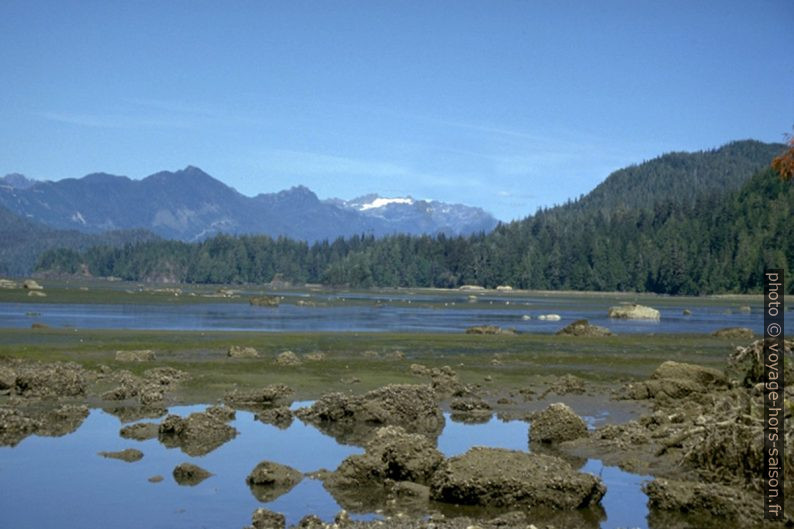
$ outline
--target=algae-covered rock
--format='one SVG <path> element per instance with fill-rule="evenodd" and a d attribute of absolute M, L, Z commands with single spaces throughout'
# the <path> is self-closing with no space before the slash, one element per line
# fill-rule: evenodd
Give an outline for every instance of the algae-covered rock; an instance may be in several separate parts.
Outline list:
<path fill-rule="evenodd" d="M 181 463 L 175 467 L 172 473 L 175 481 L 180 485 L 189 486 L 193 486 L 197 485 L 212 475 L 210 472 L 194 464 L 188 463 Z"/>
<path fill-rule="evenodd" d="M 438 451 L 433 442 L 423 435 L 407 433 L 402 427 L 389 426 L 376 430 L 373 436 L 365 445 L 365 453 L 347 457 L 339 467 L 325 482 L 331 488 L 370 487 L 383 487 L 384 480 L 405 481 L 426 484 L 444 460 L 443 455 Z"/>
<path fill-rule="evenodd" d="M 268 461 L 263 461 L 256 465 L 256 466 L 246 478 L 246 482 L 249 486 L 253 495 L 261 502 L 268 502 L 273 501 L 284 494 L 288 492 L 303 479 L 303 475 L 298 471 L 288 466 Z"/>
<path fill-rule="evenodd" d="M 587 318 L 573 322 L 560 330 L 555 334 L 560 335 L 593 337 L 607 336 L 614 336 L 614 334 L 608 329 L 604 327 L 590 324 Z"/>
<path fill-rule="evenodd" d="M 170 415 L 163 420 L 159 427 L 158 435 L 161 442 L 168 447 L 178 447 L 185 453 L 192 456 L 200 456 L 209 453 L 236 436 L 237 430 L 225 423 L 227 419 L 211 412 L 197 412 L 183 418 L 176 415 Z"/>
<path fill-rule="evenodd" d="M 563 403 L 554 403 L 544 410 L 531 415 L 530 441 L 534 443 L 558 443 L 588 436 L 587 425 L 570 407 Z"/>
<path fill-rule="evenodd" d="M 713 336 L 721 338 L 740 339 L 752 339 L 755 337 L 755 333 L 751 329 L 743 327 L 730 327 L 724 328 L 718 330 L 713 333 Z"/>
<path fill-rule="evenodd" d="M 390 425 L 404 427 L 408 433 L 420 433 L 436 438 L 444 427 L 444 417 L 436 401 L 436 394 L 429 385 L 388 385 L 361 395 L 348 395 L 341 393 L 332 393 L 325 395 L 310 407 L 297 410 L 296 415 L 303 420 L 314 424 L 333 436 L 353 442 L 362 442 L 374 428 Z"/>
<path fill-rule="evenodd" d="M 451 458 L 433 477 L 430 484 L 431 498 L 438 501 L 463 505 L 519 509 L 541 507 L 563 510 L 573 510 L 598 504 L 606 491 L 602 482 L 593 475 L 576 472 L 566 461 L 553 456 L 491 448 L 475 447 L 463 455 Z"/>

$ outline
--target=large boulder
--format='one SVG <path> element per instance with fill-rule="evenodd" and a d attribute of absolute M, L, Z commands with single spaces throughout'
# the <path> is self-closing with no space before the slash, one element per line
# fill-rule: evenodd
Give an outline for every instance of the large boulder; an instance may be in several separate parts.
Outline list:
<path fill-rule="evenodd" d="M 288 466 L 268 461 L 263 461 L 256 465 L 256 466 L 246 478 L 246 482 L 249 486 L 253 495 L 261 502 L 271 502 L 289 491 L 293 488 L 303 479 L 303 475 L 298 471 Z"/>
<path fill-rule="evenodd" d="M 48 364 L 40 364 L 36 363 L 21 366 L 16 369 L 15 392 L 19 396 L 52 397 L 71 397 L 84 395 L 86 390 L 86 375 L 84 369 L 76 363 L 68 362 L 56 362 Z"/>
<path fill-rule="evenodd" d="M 161 442 L 168 447 L 178 447 L 185 453 L 191 456 L 202 456 L 214 450 L 236 436 L 237 430 L 227 424 L 228 417 L 208 409 L 207 411 L 194 413 L 185 418 L 174 415 L 167 416 L 162 422 L 159 427 L 158 435 Z"/>
<path fill-rule="evenodd" d="M 519 509 L 529 509 L 540 507 L 562 510 L 573 510 L 598 504 L 606 491 L 606 486 L 595 476 L 578 472 L 562 459 L 553 456 L 491 448 L 475 447 L 463 455 L 452 458 L 435 474 L 430 483 L 431 498 L 440 502 L 488 507 Z"/>
<path fill-rule="evenodd" d="M 642 489 L 648 496 L 648 505 L 651 511 L 650 518 L 658 519 L 662 524 L 657 527 L 667 526 L 665 513 L 680 515 L 684 514 L 693 519 L 728 522 L 739 527 L 753 527 L 761 523 L 762 517 L 761 511 L 758 507 L 762 501 L 761 497 L 741 488 L 712 483 L 678 481 L 665 479 L 656 479 L 645 484 Z"/>
<path fill-rule="evenodd" d="M 28 279 L 23 282 L 23 287 L 24 289 L 33 291 L 34 290 L 43 290 L 43 286 L 42 286 L 36 281 L 32 279 Z"/>
<path fill-rule="evenodd" d="M 310 407 L 297 410 L 296 415 L 303 420 L 314 424 L 339 439 L 344 439 L 350 442 L 359 443 L 368 437 L 372 429 L 383 426 L 402 426 L 408 433 L 419 433 L 436 438 L 444 427 L 443 414 L 436 401 L 436 394 L 429 385 L 405 385 L 389 385 L 369 392 L 363 395 L 348 395 L 341 393 L 333 393 L 325 395 Z"/>
<path fill-rule="evenodd" d="M 607 336 L 615 336 L 608 328 L 590 324 L 587 319 L 582 319 L 574 322 L 559 330 L 556 334 L 560 335 L 594 337 Z"/>
<path fill-rule="evenodd" d="M 406 433 L 405 428 L 391 426 L 378 429 L 366 444 L 364 454 L 350 456 L 344 460 L 336 471 L 325 481 L 328 488 L 381 487 L 385 480 L 404 481 L 426 484 L 445 459 L 432 441 L 423 435 Z"/>
<path fill-rule="evenodd" d="M 530 443 L 557 443 L 569 441 L 588 436 L 587 424 L 569 407 L 563 403 L 554 403 L 542 411 L 534 413 L 531 417 Z"/>
<path fill-rule="evenodd" d="M 608 316 L 611 318 L 622 319 L 637 319 L 660 320 L 660 312 L 653 308 L 637 304 L 625 304 L 611 307 L 608 312 Z"/>
<path fill-rule="evenodd" d="M 726 388 L 728 384 L 726 377 L 720 370 L 697 365 L 672 361 L 666 361 L 659 366 L 647 381 L 629 384 L 626 389 L 626 397 L 633 399 L 679 399 L 708 390 L 719 388 Z"/>

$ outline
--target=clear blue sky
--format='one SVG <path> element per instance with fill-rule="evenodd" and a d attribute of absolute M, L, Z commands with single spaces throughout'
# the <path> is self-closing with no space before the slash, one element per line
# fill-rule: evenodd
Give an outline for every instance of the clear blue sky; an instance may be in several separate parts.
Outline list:
<path fill-rule="evenodd" d="M 324 197 L 351 198 L 368 192 L 429 198 L 481 206 L 505 221 L 587 192 L 613 170 L 674 150 L 705 150 L 739 138 L 781 141 L 794 123 L 794 1 L 695 1 L 356 1 L 69 1 L 1 0 L 0 17 L 0 174 L 19 172 L 33 178 L 55 180 L 100 171 L 140 178 L 157 171 L 196 165 L 248 196 L 303 184 Z"/>

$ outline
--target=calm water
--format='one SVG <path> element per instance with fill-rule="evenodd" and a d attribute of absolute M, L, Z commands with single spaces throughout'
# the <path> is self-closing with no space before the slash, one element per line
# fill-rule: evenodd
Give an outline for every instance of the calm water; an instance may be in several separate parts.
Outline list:
<path fill-rule="evenodd" d="M 709 333 L 721 328 L 736 326 L 747 327 L 760 334 L 763 328 L 761 306 L 753 306 L 750 314 L 738 313 L 736 304 L 715 305 L 692 307 L 672 304 L 668 299 L 661 308 L 661 321 L 613 320 L 606 318 L 609 300 L 536 298 L 496 298 L 475 304 L 467 304 L 464 298 L 452 301 L 450 297 L 417 296 L 409 305 L 404 297 L 380 298 L 358 294 L 328 305 L 315 307 L 284 303 L 276 308 L 253 307 L 246 303 L 130 304 L 88 304 L 0 303 L 0 328 L 28 328 L 35 321 L 54 327 L 71 327 L 89 329 L 105 329 L 268 331 L 459 332 L 473 325 L 496 325 L 515 328 L 523 332 L 552 333 L 575 320 L 584 318 L 595 324 L 606 326 L 617 333 Z M 549 313 L 560 314 L 562 321 L 541 321 L 538 316 Z M 692 316 L 682 316 L 683 308 L 691 308 Z"/>
<path fill-rule="evenodd" d="M 13 448 L 0 447 L 0 509 L 3 526 L 21 529 L 46 527 L 183 528 L 220 528 L 238 529 L 249 523 L 252 511 L 262 506 L 285 514 L 289 525 L 312 512 L 329 522 L 341 508 L 318 480 L 306 478 L 291 491 L 272 502 L 263 504 L 253 496 L 244 479 L 257 463 L 265 459 L 289 465 L 303 472 L 335 468 L 348 455 L 363 452 L 360 448 L 344 445 L 297 420 L 285 431 L 256 421 L 251 413 L 239 411 L 233 424 L 241 434 L 206 456 L 191 458 L 177 449 L 167 449 L 156 440 L 138 442 L 119 438 L 120 420 L 100 410 L 94 410 L 75 433 L 59 438 L 29 437 Z M 639 490 L 646 477 L 627 473 L 589 459 L 581 470 L 601 476 L 609 490 L 602 502 L 608 516 L 601 528 L 647 527 L 647 497 Z M 476 425 L 455 423 L 447 419 L 447 424 L 439 440 L 439 449 L 448 456 L 460 454 L 477 445 L 527 450 L 528 424 L 517 421 L 503 422 L 493 418 L 490 422 Z M 216 474 L 194 487 L 178 486 L 170 475 L 175 465 L 187 461 L 193 462 Z M 96 452 L 119 450 L 129 447 L 139 448 L 146 455 L 140 462 L 130 463 L 99 457 Z M 183 415 L 202 410 L 203 406 L 174 407 L 169 412 Z M 158 484 L 148 483 L 147 477 L 162 474 L 166 479 Z"/>

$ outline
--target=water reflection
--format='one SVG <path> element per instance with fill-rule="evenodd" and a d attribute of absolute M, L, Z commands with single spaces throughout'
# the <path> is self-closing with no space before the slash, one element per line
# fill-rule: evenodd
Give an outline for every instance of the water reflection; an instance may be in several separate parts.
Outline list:
<path fill-rule="evenodd" d="M 285 430 L 257 421 L 252 413 L 239 411 L 232 424 L 241 434 L 203 457 L 190 457 L 175 449 L 168 449 L 155 439 L 140 442 L 120 438 L 120 419 L 96 408 L 75 433 L 59 438 L 29 437 L 13 448 L 0 448 L 0 506 L 4 525 L 21 529 L 51 526 L 136 528 L 140 527 L 167 528 L 209 527 L 238 529 L 247 524 L 254 509 L 263 506 L 285 514 L 289 525 L 295 523 L 306 514 L 315 513 L 328 522 L 341 509 L 319 480 L 306 477 L 289 492 L 266 504 L 256 501 L 244 479 L 261 460 L 274 461 L 306 473 L 325 468 L 333 471 L 346 456 L 362 452 L 361 448 L 340 444 L 313 427 L 296 420 Z M 600 526 L 605 529 L 621 527 L 647 527 L 646 496 L 639 490 L 644 477 L 630 474 L 589 459 L 581 470 L 601 476 L 609 491 L 602 501 L 607 517 Z M 477 445 L 527 451 L 528 424 L 520 421 L 503 421 L 493 417 L 483 424 L 463 424 L 448 420 L 438 441 L 439 449 L 447 456 L 458 455 Z M 181 462 L 192 462 L 214 474 L 195 487 L 180 487 L 171 476 L 172 469 Z M 98 451 L 116 451 L 131 447 L 138 448 L 145 454 L 140 462 L 130 463 L 99 457 Z M 185 416 L 203 410 L 204 406 L 171 407 L 169 413 Z M 166 477 L 161 483 L 152 483 L 147 480 L 156 474 Z"/>

